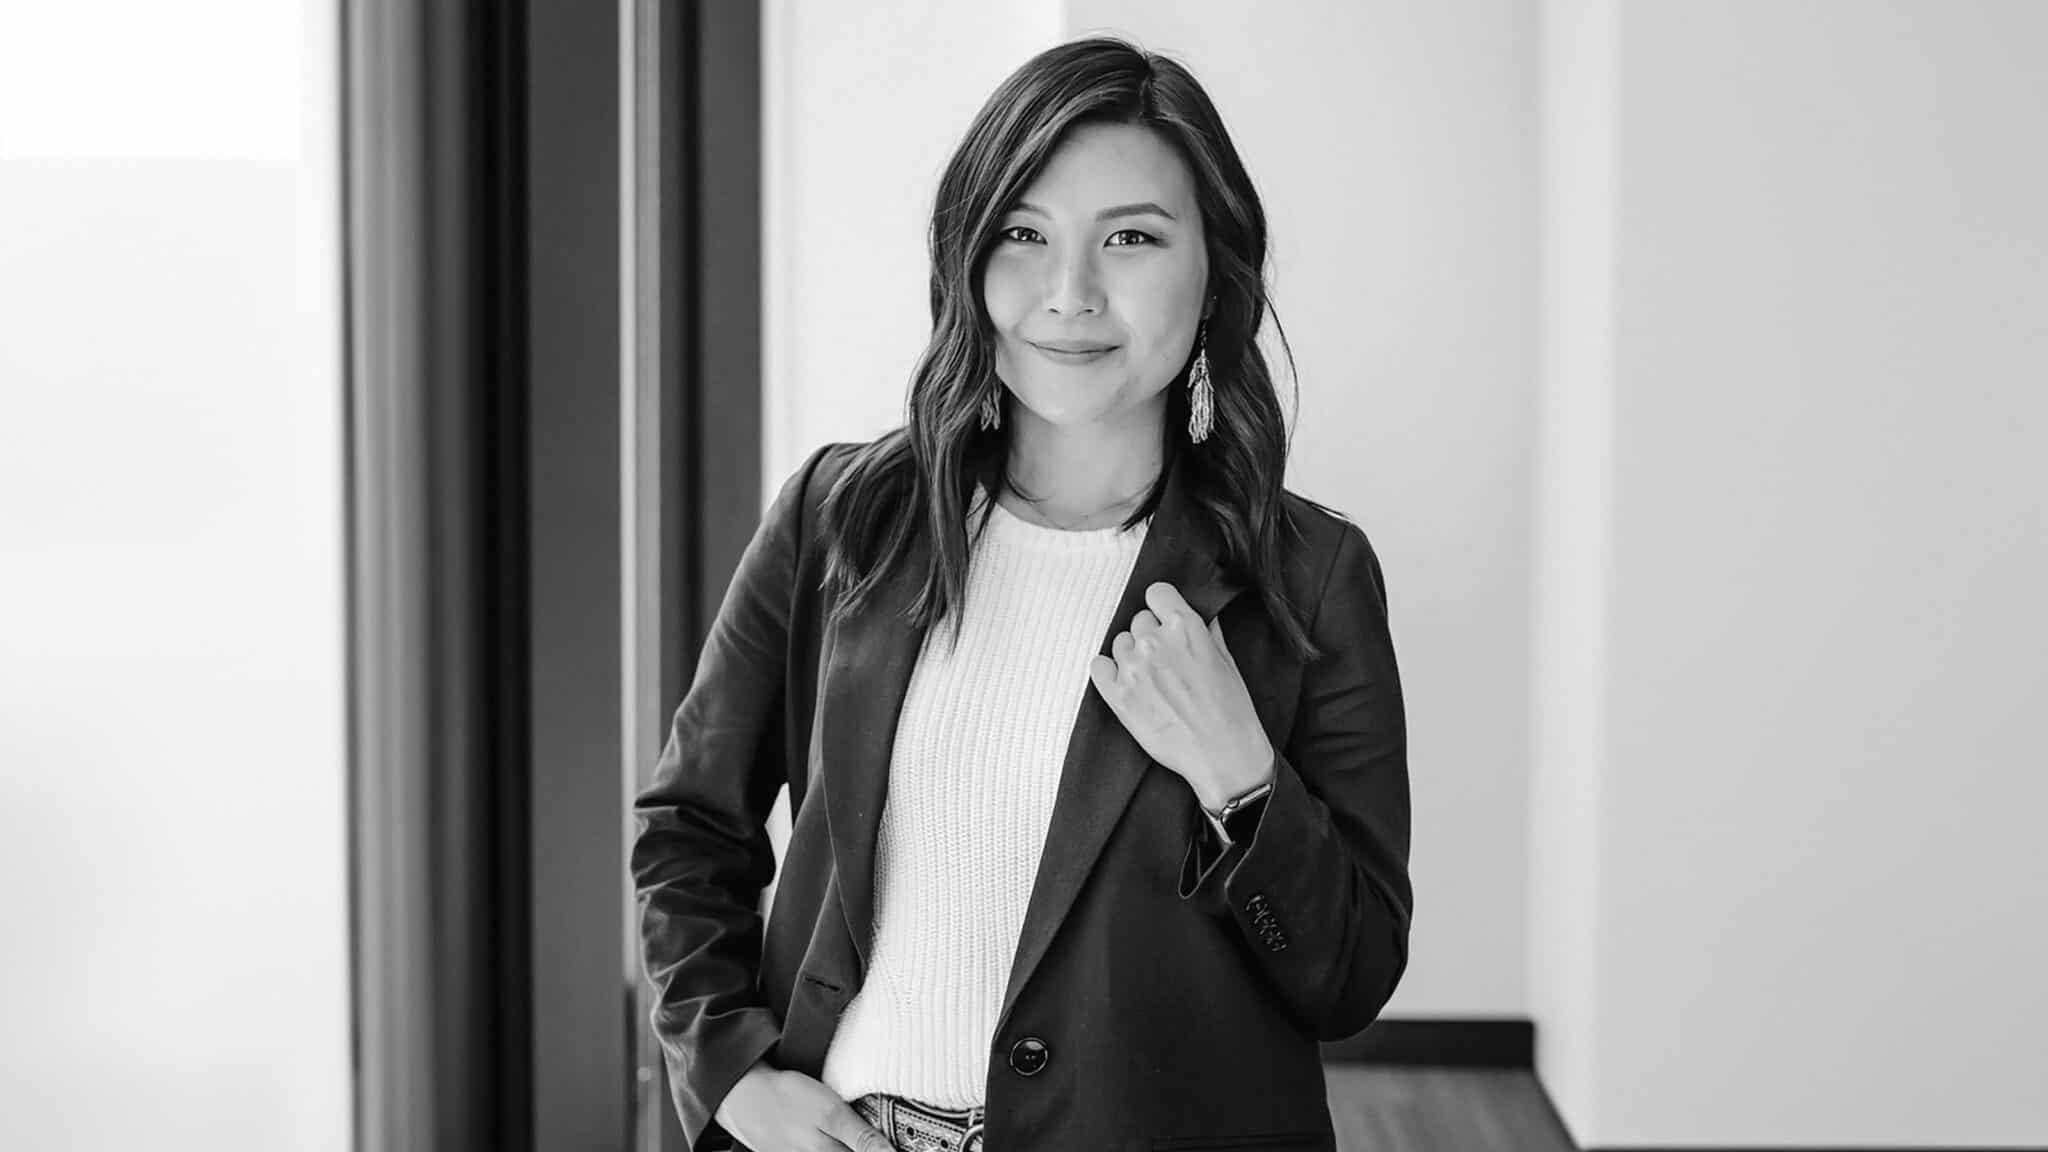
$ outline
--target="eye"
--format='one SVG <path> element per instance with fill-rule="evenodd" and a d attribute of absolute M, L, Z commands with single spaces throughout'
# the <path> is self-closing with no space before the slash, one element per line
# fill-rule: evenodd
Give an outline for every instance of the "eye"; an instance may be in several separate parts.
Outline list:
<path fill-rule="evenodd" d="M 1138 240 L 1128 243 L 1115 243 L 1110 246 L 1123 247 L 1154 245 L 1158 243 L 1157 238 L 1137 229 L 1123 229 L 1111 235 L 1111 241 L 1124 236 L 1136 237 Z M 1034 238 L 1038 237 L 1036 230 L 1026 226 L 1017 225 L 999 230 L 998 237 L 1003 240 L 1020 243 L 1033 243 L 1034 239 L 1012 235 L 1014 233 L 1025 233 Z"/>

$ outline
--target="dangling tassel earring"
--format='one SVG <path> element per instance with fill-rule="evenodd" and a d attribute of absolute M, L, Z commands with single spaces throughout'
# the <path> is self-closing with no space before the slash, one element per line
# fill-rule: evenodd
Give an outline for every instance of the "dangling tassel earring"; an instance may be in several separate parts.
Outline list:
<path fill-rule="evenodd" d="M 1198 354 L 1190 373 L 1190 412 L 1188 429 L 1191 441 L 1200 444 L 1208 437 L 1213 425 L 1213 390 L 1206 353 L 1205 322 L 1202 331 L 1198 335 Z"/>
<path fill-rule="evenodd" d="M 1004 388 L 999 379 L 991 378 L 991 388 L 985 391 L 980 403 L 981 427 L 985 430 L 999 429 L 1001 420 L 1001 394 Z"/>

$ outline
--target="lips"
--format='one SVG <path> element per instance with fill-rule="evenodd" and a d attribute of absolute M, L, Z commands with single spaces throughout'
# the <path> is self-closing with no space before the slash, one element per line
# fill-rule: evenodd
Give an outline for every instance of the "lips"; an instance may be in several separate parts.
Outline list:
<path fill-rule="evenodd" d="M 1111 350 L 1116 346 L 1100 343 L 1077 341 L 1033 341 L 1034 346 L 1046 351 L 1073 354 L 1089 354 Z"/>
<path fill-rule="evenodd" d="M 1068 366 L 1077 366 L 1094 364 L 1113 354 L 1114 348 L 1098 347 L 1090 351 L 1063 351 L 1056 348 L 1036 344 L 1032 345 L 1050 362 Z"/>

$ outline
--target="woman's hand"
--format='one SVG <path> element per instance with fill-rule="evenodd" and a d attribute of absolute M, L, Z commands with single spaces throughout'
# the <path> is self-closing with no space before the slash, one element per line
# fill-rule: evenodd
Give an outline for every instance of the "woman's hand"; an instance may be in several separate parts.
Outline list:
<path fill-rule="evenodd" d="M 1147 608 L 1136 613 L 1129 629 L 1112 640 L 1113 658 L 1097 655 L 1090 662 L 1090 679 L 1120 720 L 1153 760 L 1186 779 L 1205 808 L 1213 808 L 1270 778 L 1274 753 L 1238 668 L 1225 643 L 1219 622 L 1206 624 L 1172 584 L 1156 581 L 1145 590 Z"/>
<path fill-rule="evenodd" d="M 757 1152 L 896 1152 L 886 1135 L 874 1128 L 851 1106 L 823 1083 L 801 1072 L 774 1068 L 764 1059 L 757 1061 L 738 1081 L 714 1113 L 714 1120 L 741 1144 Z"/>

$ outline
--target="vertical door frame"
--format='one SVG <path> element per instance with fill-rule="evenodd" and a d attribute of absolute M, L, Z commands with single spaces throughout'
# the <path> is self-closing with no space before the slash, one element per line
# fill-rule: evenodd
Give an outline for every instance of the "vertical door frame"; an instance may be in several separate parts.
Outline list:
<path fill-rule="evenodd" d="M 648 786 L 675 708 L 691 682 L 699 649 L 741 555 L 759 523 L 762 492 L 761 18 L 758 5 L 620 0 L 621 67 L 621 364 L 622 684 L 620 779 L 629 799 Z M 652 991 L 640 966 L 638 912 L 629 886 L 621 910 L 628 962 L 625 976 L 635 1087 L 634 1152 L 685 1152 L 661 1053 L 651 1030 Z M 622 814 L 628 846 L 634 833 L 630 803 Z"/>
<path fill-rule="evenodd" d="M 517 5 L 341 0 L 341 57 L 347 744 L 354 1133 L 360 1150 L 530 1148 L 527 743 L 527 637 L 523 23 Z"/>

